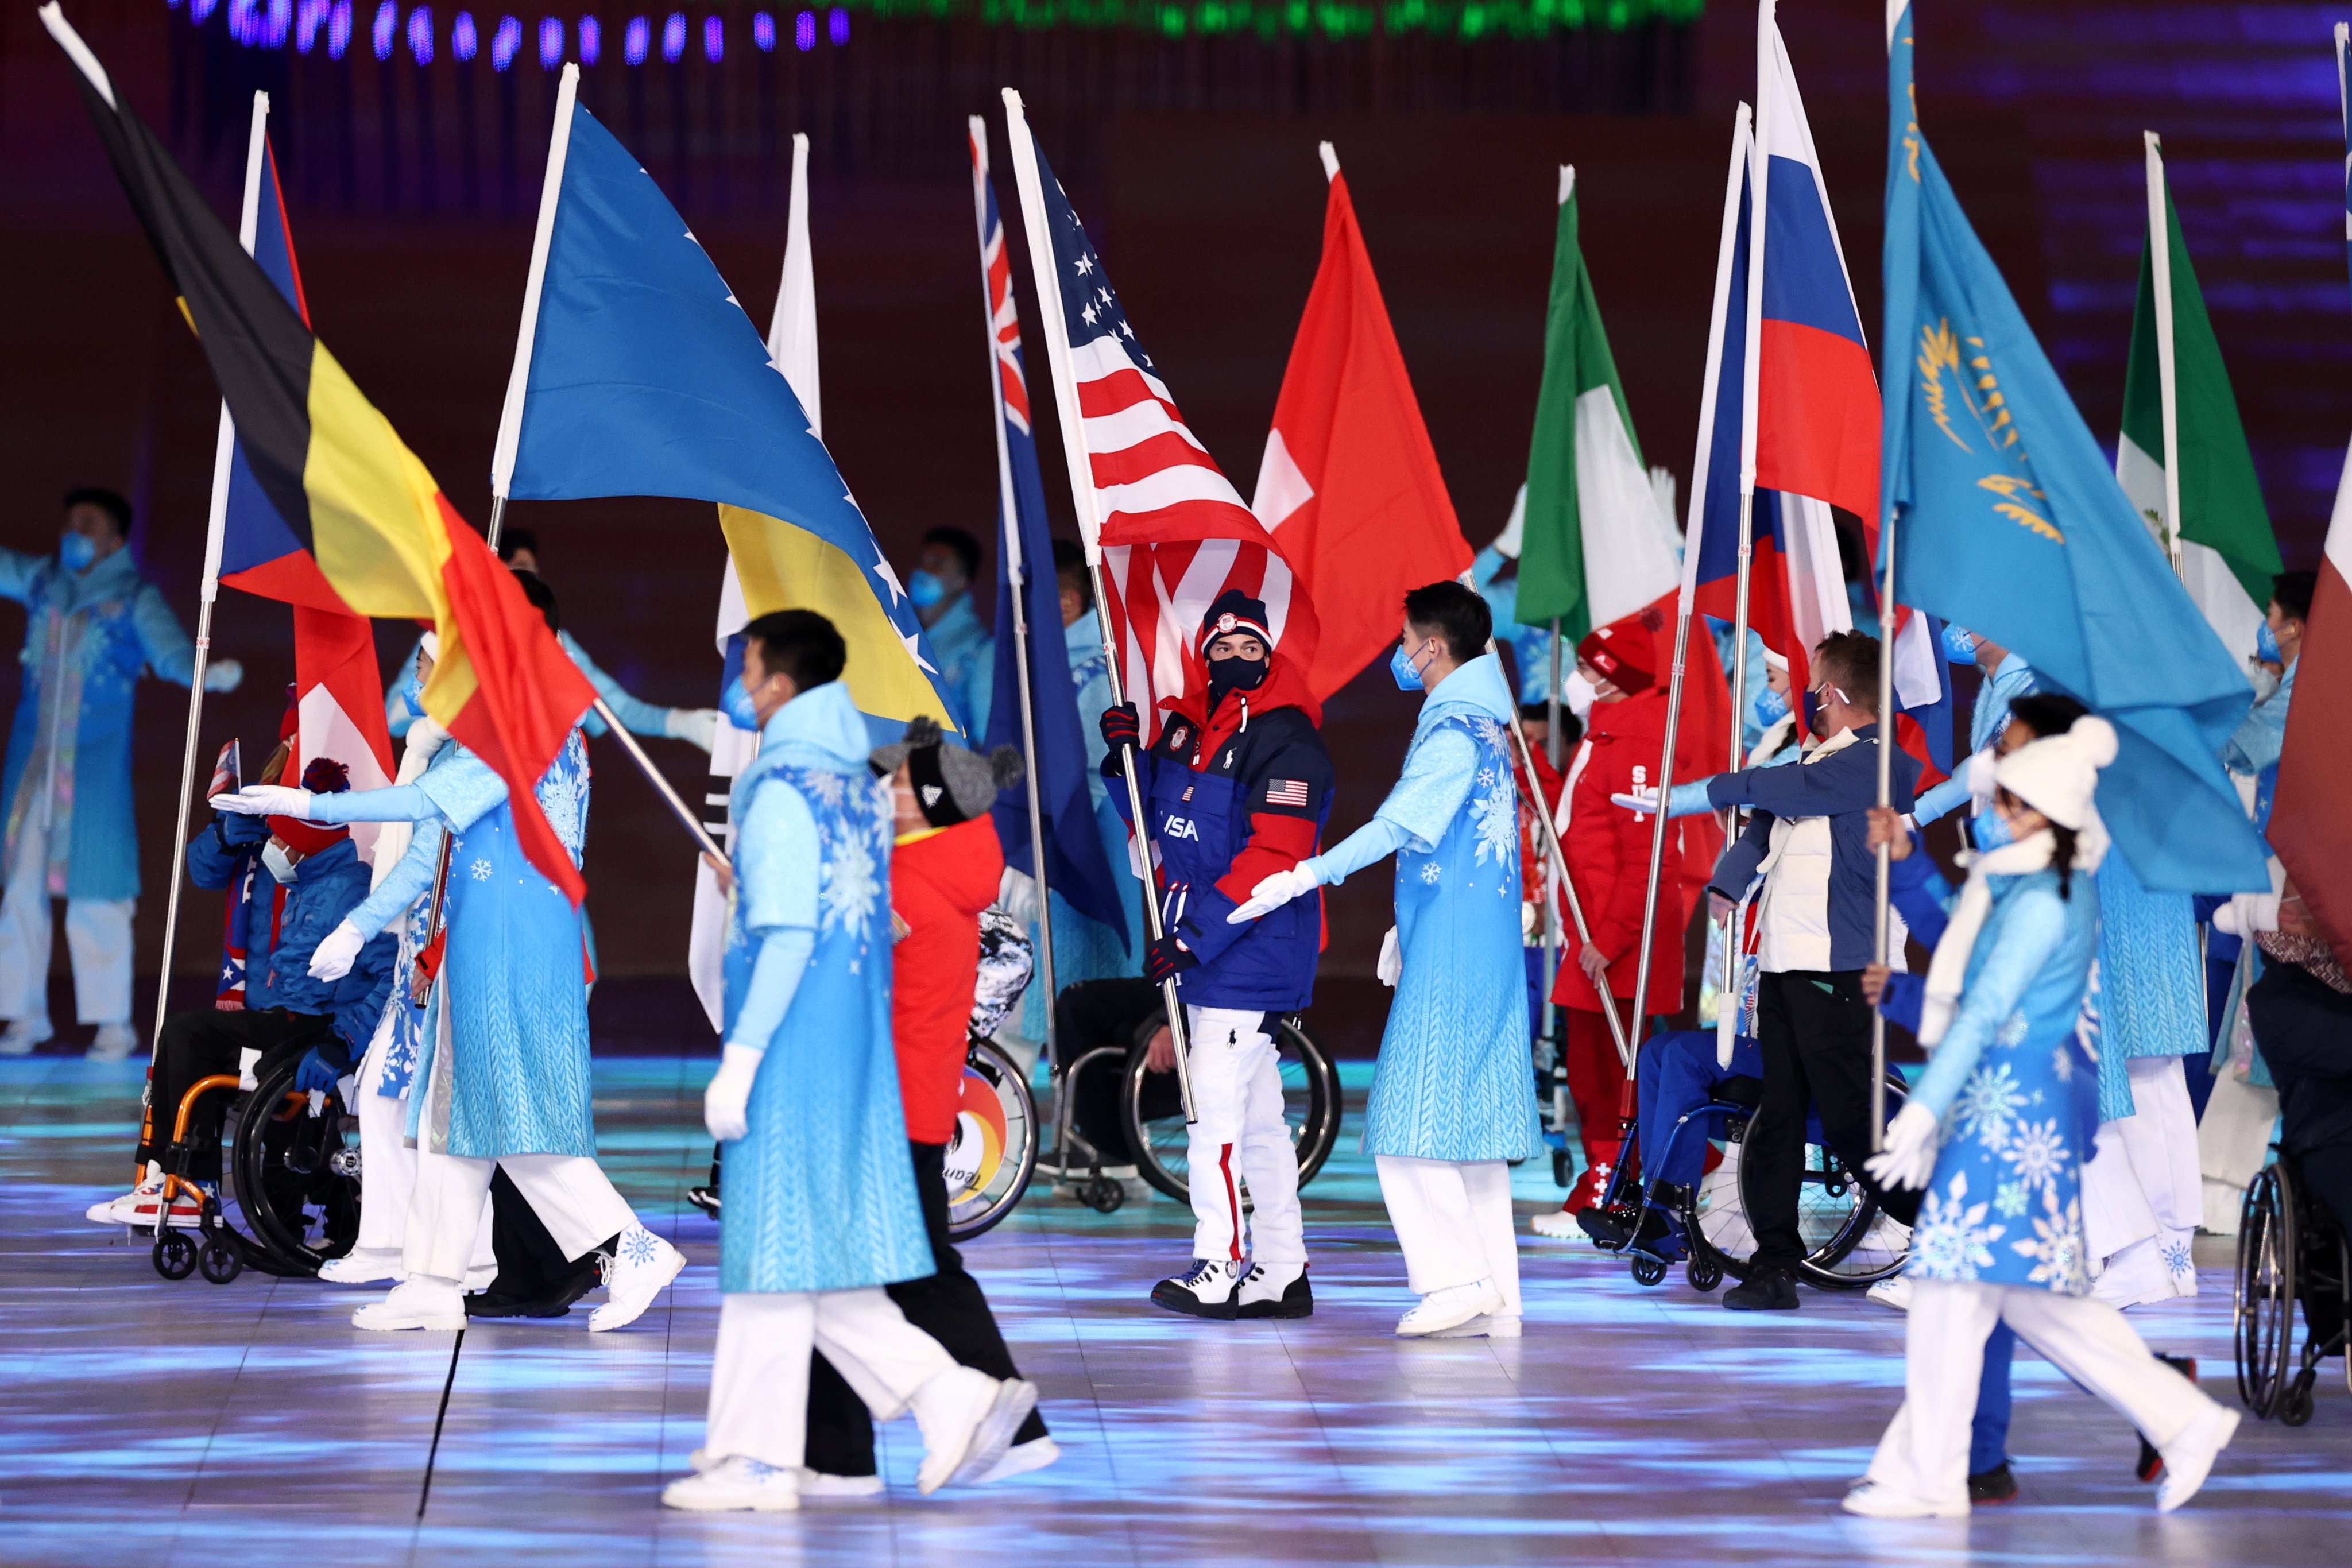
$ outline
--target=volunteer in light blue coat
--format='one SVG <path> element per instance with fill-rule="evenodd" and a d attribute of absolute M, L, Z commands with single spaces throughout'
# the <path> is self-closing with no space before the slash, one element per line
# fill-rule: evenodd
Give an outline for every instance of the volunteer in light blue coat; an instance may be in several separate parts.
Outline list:
<path fill-rule="evenodd" d="M 1364 1133 L 1419 1304 L 1400 1320 L 1397 1333 L 1517 1336 L 1521 1314 L 1508 1165 L 1543 1149 L 1534 1084 L 1519 925 L 1520 872 L 1517 797 L 1509 727 L 1516 703 L 1490 643 L 1491 613 L 1476 593 L 1450 580 L 1415 590 L 1405 598 L 1402 636 L 1391 665 L 1402 689 L 1427 691 L 1402 776 L 1370 823 L 1332 849 L 1263 883 L 1238 919 L 1396 855 L 1396 925 L 1380 970 L 1397 988 L 1381 1043 Z"/>
<path fill-rule="evenodd" d="M 943 527 L 931 529 L 923 538 L 916 570 L 906 579 L 906 593 L 914 604 L 938 669 L 933 683 L 947 701 L 951 715 L 968 740 L 986 734 L 992 703 L 994 674 L 994 637 L 978 613 L 971 591 L 982 561 L 978 539 L 962 528 Z"/>
<path fill-rule="evenodd" d="M 2069 1377 L 2122 1411 L 2162 1454 L 2166 1467 L 2157 1505 L 2168 1512 L 2197 1491 L 2238 1419 L 2155 1358 L 2115 1308 L 2092 1299 L 2080 1200 L 2086 1148 L 2077 1094 L 2092 1063 L 2076 1027 L 2098 943 L 2098 900 L 2089 882 L 2107 846 L 2094 804 L 2097 774 L 2116 755 L 2115 731 L 2103 720 L 2086 716 L 2063 735 L 2035 740 L 2000 761 L 1995 807 L 2014 841 L 1976 861 L 1932 962 L 1919 1036 L 1931 1060 L 1867 1168 L 1888 1187 L 1925 1189 L 1911 1242 L 1906 1400 L 1880 1443 L 1865 1481 L 1847 1496 L 1847 1511 L 1881 1518 L 1967 1514 L 1969 1430 L 1986 1338 L 2002 1322 Z"/>
<path fill-rule="evenodd" d="M 51 900 L 63 897 L 79 1021 L 99 1026 L 91 1059 L 122 1061 L 138 1044 L 130 1028 L 133 913 L 140 888 L 131 754 L 135 685 L 143 670 L 185 688 L 194 676 L 194 647 L 155 587 L 143 581 L 125 545 L 131 519 L 130 505 L 113 492 L 79 488 L 67 495 L 61 546 L 54 557 L 0 549 L 0 594 L 26 607 L 26 633 L 20 657 L 22 685 L 0 780 L 0 800 L 5 801 L 5 902 L 0 902 L 0 1017 L 10 1020 L 0 1055 L 24 1055 L 52 1037 L 47 996 L 52 938 Z M 237 661 L 219 658 L 207 666 L 206 689 L 234 691 L 242 674 Z"/>
<path fill-rule="evenodd" d="M 882 1287 L 935 1273 L 906 1137 L 891 1033 L 891 805 L 868 763 L 868 727 L 839 679 L 846 655 L 839 632 L 820 614 L 793 610 L 760 616 L 746 626 L 741 683 L 729 695 L 730 722 L 760 734 L 760 752 L 733 782 L 730 815 L 738 825 L 730 868 L 723 1062 L 705 1093 L 706 1125 L 724 1147 L 719 1319 L 706 1438 L 698 1472 L 665 1489 L 667 1505 L 700 1511 L 796 1508 L 803 1459 L 810 1354 L 819 1349 L 880 1421 L 913 1410 L 927 1445 L 919 1481 L 922 1491 L 992 1469 L 1036 1399 L 1034 1386 L 958 1366 L 935 1339 L 912 1326 Z"/>

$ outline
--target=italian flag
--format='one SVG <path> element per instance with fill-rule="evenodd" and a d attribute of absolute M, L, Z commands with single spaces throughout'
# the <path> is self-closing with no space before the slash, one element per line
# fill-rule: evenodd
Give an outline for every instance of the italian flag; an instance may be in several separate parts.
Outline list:
<path fill-rule="evenodd" d="M 1652 486 L 1621 386 L 1591 281 L 1579 246 L 1574 170 L 1561 167 L 1554 268 L 1547 319 L 1545 356 L 1528 472 L 1524 540 L 1517 578 L 1517 614 L 1520 623 L 1536 627 L 1559 619 L 1560 633 L 1572 644 L 1587 632 L 1656 602 L 1679 588 L 1675 531 Z"/>
<path fill-rule="evenodd" d="M 2232 392 L 2165 180 L 2161 150 L 2151 132 L 2147 141 L 2150 238 L 2160 229 L 2166 239 L 2162 256 L 2145 239 L 2117 452 L 2117 478 L 2161 546 L 2177 543 L 2180 576 L 2193 601 L 2235 658 L 2251 659 L 2275 575 L 2284 570 Z"/>

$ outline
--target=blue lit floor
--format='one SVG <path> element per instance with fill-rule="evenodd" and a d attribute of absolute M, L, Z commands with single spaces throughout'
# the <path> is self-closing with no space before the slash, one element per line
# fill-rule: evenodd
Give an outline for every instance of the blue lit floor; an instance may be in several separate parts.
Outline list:
<path fill-rule="evenodd" d="M 1307 1193 L 1318 1313 L 1293 1324 L 1206 1325 L 1150 1309 L 1144 1291 L 1187 1254 L 1184 1214 L 1160 1198 L 1102 1218 L 1038 1190 L 1009 1223 L 969 1249 L 1066 1454 L 1055 1469 L 991 1490 L 915 1496 L 916 1434 L 904 1423 L 885 1433 L 887 1500 L 814 1505 L 797 1516 L 683 1516 L 660 1510 L 656 1494 L 700 1439 L 715 1312 L 716 1228 L 682 1202 L 708 1155 L 698 1115 L 705 1061 L 600 1061 L 598 1119 L 608 1165 L 650 1223 L 677 1238 L 694 1262 L 667 1299 L 626 1333 L 589 1337 L 583 1312 L 553 1323 L 480 1327 L 467 1336 L 427 1516 L 415 1513 L 449 1338 L 357 1333 L 346 1316 L 371 1293 L 247 1275 L 226 1288 L 159 1281 L 140 1248 L 82 1223 L 80 1211 L 125 1172 L 138 1071 L 42 1057 L 0 1064 L 0 1563 L 97 1564 L 288 1561 L 309 1564 L 1035 1564 L 1648 1563 L 2342 1564 L 2352 1520 L 2352 1407 L 2334 1363 L 2308 1427 L 2248 1424 L 2200 1498 L 2166 1521 L 2129 1474 L 2136 1444 L 2122 1422 L 2031 1358 L 2018 1364 L 2020 1503 L 1947 1524 L 1852 1521 L 1833 1508 L 1892 1410 L 1901 1379 L 1902 1319 L 1856 1299 L 1810 1295 L 1797 1315 L 1730 1315 L 1681 1281 L 1644 1291 L 1589 1248 L 1528 1239 L 1524 1258 L 1529 1319 L 1524 1341 L 1397 1342 L 1389 1331 L 1408 1298 L 1351 1118 L 1341 1153 Z M 2201 1357 L 2209 1392 L 2231 1398 L 2226 1250 L 2213 1250 L 2197 1300 L 2137 1315 L 2151 1343 Z M 1522 1176 L 1523 1215 L 1559 1201 L 1534 1162 Z"/>

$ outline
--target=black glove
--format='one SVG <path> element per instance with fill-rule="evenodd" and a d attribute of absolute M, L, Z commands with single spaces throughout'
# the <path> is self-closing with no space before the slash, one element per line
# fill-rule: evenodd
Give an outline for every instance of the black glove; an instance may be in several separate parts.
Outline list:
<path fill-rule="evenodd" d="M 1199 964 L 1197 956 L 1182 945 L 1178 936 L 1171 933 L 1150 944 L 1145 954 L 1145 977 L 1151 984 L 1160 985 Z"/>
<path fill-rule="evenodd" d="M 272 835 L 268 818 L 216 810 L 215 828 L 224 847 L 233 852 L 258 847 Z"/>
<path fill-rule="evenodd" d="M 1123 771 L 1125 748 L 1131 746 L 1138 751 L 1142 750 L 1142 732 L 1138 710 L 1132 703 L 1123 703 L 1104 710 L 1099 718 L 1099 729 L 1110 751 L 1109 760 L 1114 768 Z"/>

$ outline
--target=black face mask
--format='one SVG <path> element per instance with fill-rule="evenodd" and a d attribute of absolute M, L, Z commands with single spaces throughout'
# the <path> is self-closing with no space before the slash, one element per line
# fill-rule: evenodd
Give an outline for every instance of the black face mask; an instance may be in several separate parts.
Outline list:
<path fill-rule="evenodd" d="M 1207 665 L 1210 706 L 1213 709 L 1228 691 L 1252 691 L 1260 687 L 1269 672 L 1270 657 L 1253 660 L 1237 657 L 1211 660 Z"/>

